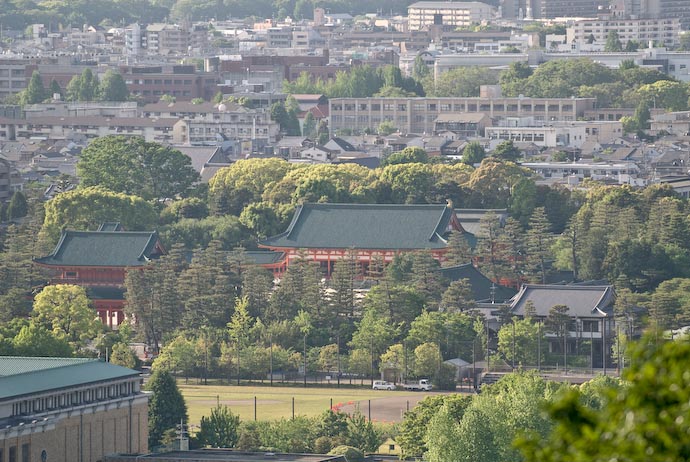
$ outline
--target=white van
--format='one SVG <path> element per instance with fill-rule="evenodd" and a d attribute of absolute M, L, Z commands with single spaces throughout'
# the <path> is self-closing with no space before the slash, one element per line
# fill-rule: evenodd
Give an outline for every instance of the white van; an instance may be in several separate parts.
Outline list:
<path fill-rule="evenodd" d="M 386 381 L 382 381 L 378 380 L 373 382 L 372 389 L 377 390 L 395 390 L 396 388 L 395 384 Z"/>

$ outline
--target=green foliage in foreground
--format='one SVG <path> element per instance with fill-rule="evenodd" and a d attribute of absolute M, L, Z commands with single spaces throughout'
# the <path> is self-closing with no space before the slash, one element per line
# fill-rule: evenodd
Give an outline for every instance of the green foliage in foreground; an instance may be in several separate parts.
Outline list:
<path fill-rule="evenodd" d="M 690 344 L 684 341 L 674 341 L 658 344 L 648 337 L 633 347 L 632 366 L 623 372 L 623 378 L 630 384 L 625 387 L 603 386 L 601 392 L 607 401 L 599 411 L 587 405 L 583 390 L 573 389 L 548 406 L 549 417 L 554 424 L 553 431 L 546 437 L 531 435 L 519 441 L 519 445 L 526 460 L 538 462 L 623 461 L 645 460 L 649 462 L 689 460 L 690 456 L 690 418 L 690 375 L 687 370 L 687 361 L 690 356 Z"/>

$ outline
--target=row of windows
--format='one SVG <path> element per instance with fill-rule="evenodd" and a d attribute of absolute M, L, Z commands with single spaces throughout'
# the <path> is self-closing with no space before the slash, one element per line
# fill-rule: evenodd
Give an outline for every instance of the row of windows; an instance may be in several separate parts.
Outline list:
<path fill-rule="evenodd" d="M 153 84 L 158 85 L 164 84 L 169 85 L 175 84 L 176 85 L 190 85 L 194 82 L 191 80 L 167 79 L 127 79 L 126 84 L 130 85 L 134 84 L 143 85 L 149 85 Z"/>
<path fill-rule="evenodd" d="M 470 103 L 466 104 L 458 103 L 453 104 L 449 103 L 412 103 L 412 111 L 469 112 L 487 112 L 492 110 L 491 104 L 480 104 Z M 507 112 L 530 111 L 534 108 L 535 111 L 545 111 L 547 108 L 545 104 L 523 104 L 518 107 L 518 104 L 509 104 L 495 103 L 493 106 L 493 111 L 498 112 L 509 111 Z M 403 103 L 386 103 L 382 104 L 376 103 L 371 103 L 371 111 L 380 111 L 382 107 L 384 111 L 407 111 L 407 105 Z M 332 104 L 333 111 L 356 111 L 368 111 L 368 103 L 348 104 Z M 565 104 L 561 106 L 557 104 L 549 104 L 548 107 L 548 112 L 555 112 L 562 111 L 569 112 L 573 110 L 572 104 Z"/>
<path fill-rule="evenodd" d="M 24 443 L 21 447 L 21 462 L 30 462 L 30 443 Z M 17 456 L 17 446 L 9 446 L 7 453 L 7 462 L 19 462 Z M 0 448 L 0 462 L 4 462 L 4 453 L 3 448 Z"/>
<path fill-rule="evenodd" d="M 119 397 L 133 395 L 136 391 L 135 382 L 130 381 L 112 385 L 95 387 L 87 389 L 53 395 L 41 398 L 29 399 L 18 402 L 13 404 L 12 412 L 12 416 L 30 415 L 42 412 L 57 410 L 99 401 L 104 401 Z"/>

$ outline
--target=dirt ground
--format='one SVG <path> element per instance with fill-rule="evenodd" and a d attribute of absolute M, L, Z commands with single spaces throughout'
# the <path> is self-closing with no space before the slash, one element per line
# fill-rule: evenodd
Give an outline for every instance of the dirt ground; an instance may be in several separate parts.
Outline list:
<path fill-rule="evenodd" d="M 412 409 L 416 404 L 427 396 L 446 394 L 449 392 L 420 392 L 413 395 L 397 396 L 395 392 L 381 391 L 379 392 L 383 395 L 379 398 L 368 400 L 357 401 L 351 404 L 344 404 L 340 409 L 348 413 L 354 412 L 358 408 L 365 417 L 369 417 L 369 406 L 370 404 L 371 420 L 378 422 L 401 422 L 404 412 L 408 409 Z"/>

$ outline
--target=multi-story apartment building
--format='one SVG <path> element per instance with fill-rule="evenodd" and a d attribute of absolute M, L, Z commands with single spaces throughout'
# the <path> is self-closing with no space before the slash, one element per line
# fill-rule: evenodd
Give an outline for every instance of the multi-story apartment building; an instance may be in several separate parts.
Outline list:
<path fill-rule="evenodd" d="M 610 7 L 611 14 L 621 17 L 628 17 L 633 16 L 643 18 L 675 18 L 679 19 L 683 28 L 687 29 L 690 24 L 690 3 L 686 0 L 612 0 Z"/>
<path fill-rule="evenodd" d="M 176 24 L 162 24 L 159 23 L 147 25 L 145 33 L 145 42 L 148 54 L 156 55 L 183 54 L 187 53 L 189 44 L 189 32 L 186 28 Z"/>
<path fill-rule="evenodd" d="M 27 76 L 26 67 L 30 63 L 25 60 L 2 59 L 0 62 L 0 100 L 19 92 L 26 88 L 28 78 L 30 78 L 30 75 Z"/>
<path fill-rule="evenodd" d="M 148 141 L 166 143 L 173 142 L 172 129 L 180 119 L 153 119 L 120 117 L 116 118 L 102 117 L 74 117 L 44 116 L 27 119 L 0 119 L 0 141 L 9 141 L 35 139 L 51 139 L 55 140 L 70 139 L 77 137 L 84 137 L 90 139 L 111 135 L 141 136 Z"/>
<path fill-rule="evenodd" d="M 478 2 L 421 1 L 412 4 L 408 6 L 408 11 L 409 29 L 413 31 L 420 30 L 436 25 L 441 25 L 457 27 L 461 27 L 468 26 L 490 20 L 494 18 L 496 14 L 496 9 L 486 3 Z"/>
<path fill-rule="evenodd" d="M 492 118 L 521 117 L 532 117 L 536 122 L 557 121 L 573 121 L 582 116 L 585 111 L 594 109 L 596 98 L 503 98 L 454 97 L 444 98 L 373 98 L 334 98 L 329 101 L 330 128 L 333 133 L 342 129 L 355 131 L 376 130 L 381 122 L 389 121 L 403 133 L 433 133 L 437 118 L 442 114 L 461 113 L 483 113 Z"/>
<path fill-rule="evenodd" d="M 532 19 L 566 17 L 596 17 L 600 7 L 607 6 L 609 1 L 603 0 L 501 0 L 501 10 L 503 18 L 518 19 Z"/>
<path fill-rule="evenodd" d="M 148 66 L 144 67 L 124 66 L 120 68 L 120 72 L 125 80 L 130 93 L 148 103 L 157 102 L 163 94 L 173 96 L 178 100 L 187 101 L 197 98 L 202 98 L 209 101 L 216 92 L 219 81 L 218 74 L 214 72 L 209 73 L 197 72 L 194 66 L 186 65 L 173 65 L 171 66 Z"/>
<path fill-rule="evenodd" d="M 593 39 L 594 43 L 605 43 L 610 32 L 616 32 L 623 45 L 630 41 L 635 41 L 645 46 L 651 42 L 667 47 L 675 47 L 679 42 L 679 36 L 681 28 L 679 18 L 649 19 L 602 18 L 577 21 L 569 25 L 566 31 L 566 38 L 568 44 L 589 42 Z"/>

